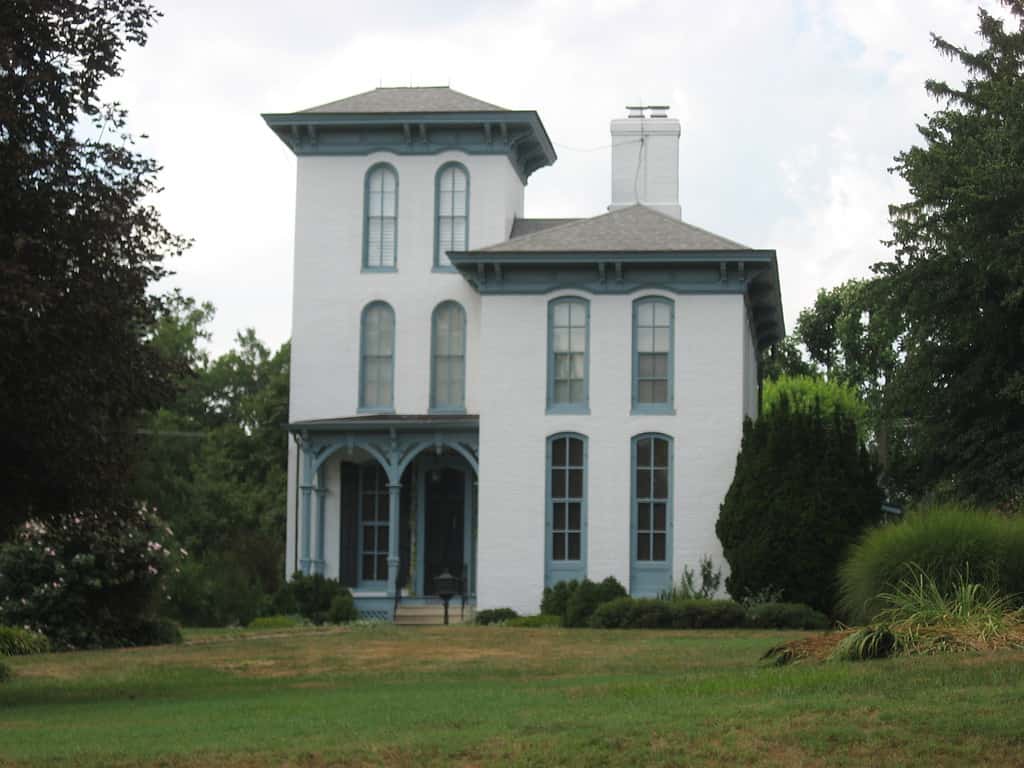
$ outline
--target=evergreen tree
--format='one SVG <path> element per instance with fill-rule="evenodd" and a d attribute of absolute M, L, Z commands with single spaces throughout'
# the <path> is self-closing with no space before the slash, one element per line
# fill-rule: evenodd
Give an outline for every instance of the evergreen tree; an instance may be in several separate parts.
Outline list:
<path fill-rule="evenodd" d="M 824 413 L 821 406 L 793 408 L 783 394 L 770 411 L 754 422 L 746 421 L 734 478 L 723 503 L 715 529 L 731 572 L 725 583 L 730 594 L 738 599 L 767 590 L 781 590 L 785 601 L 805 603 L 828 614 L 834 611 L 836 596 L 836 570 L 845 552 L 866 527 L 880 520 L 882 495 L 877 485 L 875 464 L 858 438 L 855 420 L 839 408 Z"/>
<path fill-rule="evenodd" d="M 934 46 L 943 54 L 964 65 L 968 76 L 960 88 L 945 82 L 927 81 L 926 90 L 943 105 L 919 129 L 925 143 L 897 155 L 894 170 L 910 185 L 911 201 L 890 207 L 895 261 L 875 265 L 889 292 L 888 310 L 900 328 L 900 362 L 887 393 L 893 411 L 906 419 L 918 492 L 931 491 L 984 503 L 1018 500 L 1024 489 L 1024 1 L 1003 0 L 1011 15 L 1010 26 L 982 9 L 979 13 L 983 49 L 973 52 L 933 35 Z"/>

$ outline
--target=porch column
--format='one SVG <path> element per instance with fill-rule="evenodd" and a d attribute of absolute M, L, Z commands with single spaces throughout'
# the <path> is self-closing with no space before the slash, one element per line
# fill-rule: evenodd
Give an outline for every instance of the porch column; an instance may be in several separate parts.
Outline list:
<path fill-rule="evenodd" d="M 401 483 L 388 482 L 389 498 L 389 529 L 388 566 L 388 597 L 394 597 L 397 590 L 397 581 L 400 562 L 399 544 L 400 508 L 400 499 Z"/>
<path fill-rule="evenodd" d="M 299 535 L 300 539 L 300 551 L 299 570 L 306 575 L 310 575 L 311 555 L 311 519 L 312 493 L 314 489 L 313 480 L 313 457 L 304 444 L 300 447 L 302 458 L 302 467 L 300 488 L 301 492 L 301 514 Z"/>
<path fill-rule="evenodd" d="M 316 532 L 315 555 L 312 565 L 312 572 L 321 575 L 325 575 L 325 508 L 327 491 L 323 476 L 326 469 L 323 465 L 317 475 L 317 480 L 315 491 L 317 499 L 315 528 Z"/>

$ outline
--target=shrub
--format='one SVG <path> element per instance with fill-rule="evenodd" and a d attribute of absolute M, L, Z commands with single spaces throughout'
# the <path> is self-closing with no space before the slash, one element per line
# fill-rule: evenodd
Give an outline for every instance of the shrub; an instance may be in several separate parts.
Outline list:
<path fill-rule="evenodd" d="M 561 617 L 552 615 L 542 614 L 537 615 L 523 616 L 508 619 L 504 622 L 504 626 L 510 627 L 531 628 L 553 628 L 561 626 Z"/>
<path fill-rule="evenodd" d="M 743 606 L 731 600 L 711 600 L 695 599 L 673 602 L 668 604 L 671 608 L 671 627 L 677 629 L 696 629 L 735 628 L 744 626 L 746 616 Z"/>
<path fill-rule="evenodd" d="M 6 656 L 29 655 L 50 652 L 50 643 L 44 635 L 21 628 L 15 627 L 0 626 L 0 656 Z"/>
<path fill-rule="evenodd" d="M 707 555 L 702 555 L 699 564 L 701 582 L 699 587 L 695 585 L 696 574 L 689 566 L 684 565 L 679 585 L 671 588 L 659 594 L 659 598 L 664 600 L 701 599 L 712 599 L 720 588 L 722 580 L 721 568 L 715 569 L 712 559 Z"/>
<path fill-rule="evenodd" d="M 279 614 L 254 618 L 248 625 L 248 629 L 260 629 L 260 630 L 293 628 L 300 626 L 304 623 L 302 619 L 293 615 L 287 615 Z"/>
<path fill-rule="evenodd" d="M 814 376 L 800 375 L 794 376 L 784 375 L 774 379 L 767 380 L 763 383 L 762 394 L 762 415 L 769 415 L 786 401 L 786 407 L 796 411 L 811 413 L 816 409 L 826 413 L 831 413 L 837 409 L 856 423 L 859 436 L 864 439 L 869 421 L 866 407 L 859 397 L 856 389 L 852 386 Z"/>
<path fill-rule="evenodd" d="M 566 604 L 563 620 L 563 625 L 567 627 L 585 627 L 589 625 L 590 619 L 597 607 L 614 599 L 627 596 L 626 590 L 615 578 L 610 576 L 598 583 L 585 579 L 572 591 Z"/>
<path fill-rule="evenodd" d="M 125 635 L 125 644 L 136 646 L 162 645 L 169 644 L 179 644 L 183 640 L 180 627 L 175 621 L 162 617 L 145 618 L 133 624 Z"/>
<path fill-rule="evenodd" d="M 512 619 L 518 618 L 517 612 L 510 608 L 498 608 L 494 609 L 487 609 L 477 612 L 475 619 L 475 623 L 479 625 L 488 625 L 506 622 Z"/>
<path fill-rule="evenodd" d="M 818 610 L 831 614 L 836 604 L 836 567 L 848 548 L 866 528 L 880 520 L 882 495 L 876 483 L 876 467 L 858 438 L 855 421 L 839 409 L 826 414 L 819 409 L 793 410 L 782 396 L 777 406 L 755 422 L 746 421 L 734 479 L 722 504 L 716 530 L 732 572 L 725 582 L 730 594 L 742 598 L 770 587 L 780 589 L 784 601 L 805 603 Z"/>
<path fill-rule="evenodd" d="M 765 629 L 788 629 L 821 630 L 828 629 L 832 623 L 826 615 L 804 604 L 792 603 L 765 603 L 746 608 L 746 622 L 749 627 Z"/>
<path fill-rule="evenodd" d="M 169 577 L 168 588 L 169 600 L 167 610 L 169 615 L 187 626 L 217 626 L 246 625 L 265 610 L 265 597 L 262 587 L 256 579 L 230 556 L 211 555 L 202 561 L 193 560 L 182 564 L 178 572 Z"/>
<path fill-rule="evenodd" d="M 1024 595 L 1024 518 L 1005 518 L 960 505 L 941 505 L 912 510 L 899 522 L 878 527 L 866 533 L 852 549 L 839 571 L 841 613 L 848 621 L 859 623 L 872 620 L 882 607 L 880 595 L 892 591 L 907 574 L 907 569 L 912 563 L 937 584 L 940 593 L 948 594 L 961 576 L 967 576 L 993 590 L 1010 595 Z"/>
<path fill-rule="evenodd" d="M 590 626 L 596 628 L 666 628 L 671 626 L 671 603 L 658 599 L 621 597 L 598 606 L 590 619 Z"/>
<path fill-rule="evenodd" d="M 281 596 L 274 601 L 282 603 L 293 601 L 297 611 L 300 615 L 317 625 L 330 621 L 332 605 L 337 597 L 345 595 L 351 600 L 351 593 L 336 580 L 328 579 L 319 574 L 305 575 L 297 571 L 283 588 L 290 593 L 290 597 Z"/>
<path fill-rule="evenodd" d="M 541 613 L 545 615 L 554 615 L 560 617 L 565 615 L 569 599 L 573 592 L 578 588 L 579 584 L 577 580 L 557 582 L 553 587 L 546 587 L 543 592 L 541 604 Z"/>
<path fill-rule="evenodd" d="M 333 597 L 327 613 L 327 621 L 334 624 L 345 623 L 355 620 L 358 616 L 353 596 L 346 588 Z"/>
<path fill-rule="evenodd" d="M 5 682 L 10 679 L 11 675 L 9 666 L 2 661 L 0 661 L 0 683 Z"/>
<path fill-rule="evenodd" d="M 623 597 L 603 604 L 596 609 L 590 620 L 590 626 L 597 628 L 664 629 L 691 629 L 734 628 L 744 626 L 745 614 L 741 605 L 729 600 L 710 600 L 698 599 L 669 601 L 653 599 Z"/>
<path fill-rule="evenodd" d="M 0 547 L 0 623 L 12 626 L 27 626 L 46 635 L 56 648 L 82 648 L 141 644 L 153 637 L 155 617 L 161 600 L 164 574 L 173 569 L 182 553 L 174 543 L 172 531 L 145 506 L 130 509 L 81 512 L 47 524 L 31 520 L 18 531 L 14 539 Z"/>

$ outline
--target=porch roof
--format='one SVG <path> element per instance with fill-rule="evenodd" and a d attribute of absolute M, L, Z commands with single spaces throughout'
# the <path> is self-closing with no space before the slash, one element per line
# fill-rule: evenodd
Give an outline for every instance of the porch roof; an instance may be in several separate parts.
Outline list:
<path fill-rule="evenodd" d="M 479 416 L 474 414 L 373 414 L 351 417 L 318 419 L 290 422 L 287 426 L 288 430 L 294 433 L 309 432 L 373 432 L 393 429 L 404 432 L 450 430 L 454 429 L 476 431 L 479 427 Z"/>

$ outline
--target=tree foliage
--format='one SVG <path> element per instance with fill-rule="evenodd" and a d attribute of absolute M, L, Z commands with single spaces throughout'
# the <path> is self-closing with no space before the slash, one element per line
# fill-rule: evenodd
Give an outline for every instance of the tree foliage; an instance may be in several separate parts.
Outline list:
<path fill-rule="evenodd" d="M 738 599 L 770 590 L 781 592 L 781 600 L 806 604 L 830 614 L 835 606 L 835 573 L 844 553 L 866 527 L 880 520 L 882 497 L 876 481 L 876 466 L 858 437 L 856 423 L 844 410 L 823 411 L 820 404 L 810 409 L 793 407 L 784 394 L 775 406 L 755 422 L 746 421 L 735 476 L 722 505 L 716 531 L 731 571 L 725 583 L 730 594 Z"/>
<path fill-rule="evenodd" d="M 888 308 L 900 328 L 901 363 L 886 394 L 909 425 L 918 492 L 931 491 L 979 502 L 1002 502 L 1024 489 L 1024 125 L 1024 2 L 1004 1 L 1011 14 L 1011 26 L 982 9 L 979 13 L 983 49 L 973 52 L 933 35 L 934 46 L 944 55 L 963 64 L 968 75 L 962 86 L 929 80 L 925 88 L 942 105 L 919 129 L 924 142 L 897 155 L 894 170 L 909 184 L 911 201 L 890 207 L 895 259 L 875 266 L 889 296 Z"/>
<path fill-rule="evenodd" d="M 283 555 L 286 466 L 289 344 L 272 353 L 250 330 L 240 333 L 232 350 L 211 361 L 205 346 L 214 309 L 176 293 L 170 296 L 158 323 L 153 344 L 169 356 L 190 360 L 192 372 L 179 380 L 176 400 L 151 415 L 145 424 L 145 449 L 132 492 L 152 503 L 172 526 L 191 556 L 172 581 L 170 610 L 175 617 L 189 624 L 245 623 L 262 610 L 265 599 L 279 587 L 284 569 Z"/>
<path fill-rule="evenodd" d="M 75 1 L 6 0 L 0 6 L 0 398 L 0 447 L 4 464 L 0 510 L 0 538 L 11 535 L 17 524 L 29 518 L 54 519 L 80 509 L 98 509 L 121 503 L 133 453 L 135 419 L 142 410 L 155 408 L 167 395 L 176 362 L 160 356 L 148 339 L 160 301 L 146 291 L 164 272 L 161 262 L 187 245 L 166 231 L 147 199 L 157 191 L 157 164 L 136 152 L 125 130 L 125 112 L 116 105 L 101 105 L 96 94 L 104 81 L 121 74 L 120 60 L 127 44 L 143 45 L 157 12 L 142 0 Z"/>

